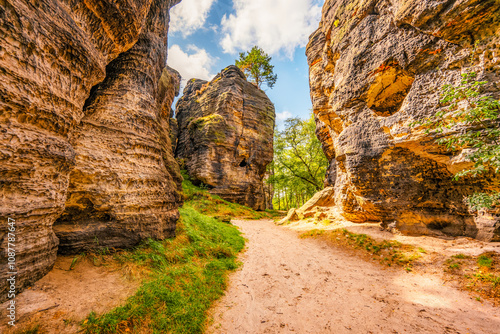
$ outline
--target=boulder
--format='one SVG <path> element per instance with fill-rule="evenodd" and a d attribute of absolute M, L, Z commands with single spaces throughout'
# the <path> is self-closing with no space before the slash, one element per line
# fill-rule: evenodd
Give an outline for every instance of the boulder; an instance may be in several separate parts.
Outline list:
<path fill-rule="evenodd" d="M 334 200 L 335 188 L 329 186 L 318 192 L 309 200 L 305 204 L 299 208 L 294 208 L 290 209 L 286 217 L 279 221 L 278 224 L 284 224 L 288 222 L 300 220 L 307 218 L 323 219 L 329 216 L 329 214 L 325 213 L 329 208 L 335 205 Z"/>
<path fill-rule="evenodd" d="M 266 171 L 266 166 L 273 160 L 273 138 L 275 118 L 274 106 L 264 92 L 248 81 L 242 71 L 235 66 L 229 66 L 223 70 L 210 82 L 197 79 L 189 80 L 176 106 L 176 116 L 179 128 L 179 134 L 176 152 L 176 157 L 184 160 L 188 174 L 195 184 L 203 184 L 210 189 L 210 192 L 232 202 L 241 204 L 257 210 L 265 210 L 265 195 L 262 181 Z"/>

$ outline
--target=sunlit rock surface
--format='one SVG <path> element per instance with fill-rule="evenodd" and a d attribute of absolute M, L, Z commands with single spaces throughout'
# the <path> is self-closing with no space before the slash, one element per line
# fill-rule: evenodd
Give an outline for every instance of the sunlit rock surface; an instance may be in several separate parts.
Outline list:
<path fill-rule="evenodd" d="M 434 143 L 435 134 L 428 135 L 419 127 L 411 128 L 410 124 L 434 114 L 439 108 L 439 94 L 443 84 L 457 84 L 465 71 L 477 71 L 481 80 L 489 80 L 487 91 L 498 98 L 500 83 L 500 3 L 494 0 L 486 1 L 426 1 L 380 0 L 368 1 L 326 0 L 319 29 L 311 35 L 306 51 L 310 68 L 310 84 L 313 107 L 317 120 L 317 133 L 330 164 L 325 183 L 335 189 L 334 200 L 344 218 L 354 222 L 396 222 L 398 228 L 405 233 L 462 235 L 490 239 L 477 231 L 484 225 L 476 225 L 474 213 L 470 213 L 462 199 L 474 192 L 498 188 L 498 179 L 491 174 L 481 178 L 452 181 L 452 175 L 469 165 L 460 157 L 461 152 L 450 153 Z M 477 42 L 477 49 L 471 60 L 472 50 Z"/>
<path fill-rule="evenodd" d="M 227 200 L 259 210 L 265 209 L 265 194 L 262 181 L 266 171 L 266 167 L 273 159 L 273 137 L 275 117 L 274 106 L 263 91 L 247 81 L 243 73 L 235 66 L 229 66 L 216 76 L 211 82 L 195 79 L 190 80 L 176 106 L 176 115 L 179 126 L 179 133 L 176 157 L 184 160 L 187 171 L 195 183 L 203 183 L 209 188 L 211 193 L 218 195 Z"/>
<path fill-rule="evenodd" d="M 110 130 L 99 126 L 102 113 L 97 106 L 104 103 L 103 99 L 111 100 L 110 96 L 98 96 L 102 88 L 90 90 L 105 79 L 107 74 L 116 74 L 120 68 L 132 68 L 140 64 L 140 70 L 146 72 L 147 83 L 141 83 L 130 95 L 139 90 L 145 100 L 139 105 L 146 115 L 139 117 L 129 114 L 126 119 L 115 119 L 114 128 L 124 127 L 116 133 L 142 128 L 151 132 L 153 115 L 160 103 L 155 88 L 163 67 L 165 55 L 154 55 L 166 51 L 166 21 L 169 7 L 180 1 L 125 0 L 121 1 L 61 1 L 53 0 L 29 1 L 0 1 L 0 168 L 1 192 L 0 209 L 2 220 L 0 227 L 0 263 L 7 263 L 7 217 L 16 219 L 16 232 L 17 292 L 49 271 L 54 263 L 59 242 L 52 228 L 54 222 L 64 211 L 69 183 L 69 176 L 76 163 L 85 160 L 109 158 L 108 162 L 100 161 L 101 165 L 119 162 L 97 151 L 82 157 L 78 156 L 72 144 L 92 134 L 86 130 L 95 126 L 95 134 L 104 137 L 91 139 L 100 142 L 100 149 L 109 145 L 106 132 Z M 156 153 L 149 153 L 151 138 L 145 139 L 143 143 L 138 143 L 122 154 L 136 154 L 133 159 L 145 159 L 146 155 L 157 161 Z M 173 196 L 170 191 L 151 202 L 164 202 L 167 208 L 161 210 L 175 217 Z M 116 178 L 114 187 L 122 187 L 122 196 L 127 197 L 127 189 L 138 188 L 137 181 Z M 7 266 L 1 266 L 0 271 L 0 299 L 5 297 Z M 130 84 L 124 80 L 120 83 L 110 77 L 106 83 L 125 93 Z M 145 41 L 161 44 L 162 50 L 151 50 Z M 117 108 L 128 99 L 123 95 L 112 107 Z M 158 230 L 172 231 L 172 219 L 166 225 Z M 158 182 L 148 175 L 142 182 Z M 130 75 L 128 79 L 137 83 L 139 78 Z M 155 135 L 149 132 L 140 134 L 144 137 Z M 176 178 L 169 175 L 160 177 L 169 180 Z M 138 122 L 134 124 L 122 125 L 126 121 Z M 134 223 L 141 226 L 141 217 Z M 80 203 L 82 208 L 90 203 Z M 138 62 L 142 59 L 152 63 Z"/>

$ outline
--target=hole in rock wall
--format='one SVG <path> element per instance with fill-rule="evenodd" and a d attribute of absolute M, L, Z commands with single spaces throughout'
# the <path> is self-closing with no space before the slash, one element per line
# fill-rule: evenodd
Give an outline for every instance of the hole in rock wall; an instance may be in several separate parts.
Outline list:
<path fill-rule="evenodd" d="M 240 162 L 239 167 L 246 167 L 247 166 L 247 162 L 246 159 L 244 159 Z"/>
<path fill-rule="evenodd" d="M 437 221 L 436 221 L 427 225 L 428 228 L 436 230 L 442 230 L 451 225 L 449 222 Z"/>
<path fill-rule="evenodd" d="M 395 62 L 390 61 L 383 64 L 374 72 L 375 79 L 368 90 L 366 102 L 368 107 L 376 113 L 377 115 L 386 117 L 394 114 L 399 110 L 412 85 L 414 80 L 414 76 L 404 70 Z"/>

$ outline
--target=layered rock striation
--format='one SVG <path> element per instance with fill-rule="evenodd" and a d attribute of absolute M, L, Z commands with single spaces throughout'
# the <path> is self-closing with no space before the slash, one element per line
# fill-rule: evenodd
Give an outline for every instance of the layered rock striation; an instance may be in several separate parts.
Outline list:
<path fill-rule="evenodd" d="M 94 203 L 80 191 L 80 212 L 95 212 L 102 208 L 101 203 L 105 202 L 108 208 L 125 203 L 140 202 L 147 198 L 148 205 L 128 204 L 122 208 L 109 210 L 120 211 L 120 218 L 103 210 L 101 219 L 129 226 L 134 225 L 145 235 L 159 236 L 171 234 L 178 196 L 174 194 L 179 177 L 172 164 L 167 168 L 164 161 L 172 161 L 172 153 L 164 159 L 158 140 L 161 131 L 159 109 L 163 101 L 157 88 L 165 61 L 168 11 L 179 0 L 125 0 L 118 3 L 114 1 L 62 1 L 54 0 L 30 1 L 14 0 L 0 3 L 0 174 L 1 189 L 0 262 L 7 263 L 7 217 L 16 220 L 16 266 L 18 291 L 48 272 L 54 263 L 59 242 L 53 230 L 53 224 L 65 210 L 70 179 L 75 164 L 82 166 L 72 177 L 87 182 L 101 182 L 113 189 L 120 188 L 121 200 L 117 201 L 114 193 L 105 196 Z M 0 299 L 5 297 L 7 266 L 1 266 L 0 271 Z M 166 223 L 145 223 L 145 218 L 155 215 L 155 207 Z M 127 178 L 117 171 L 121 166 L 142 176 Z M 118 113 L 117 108 L 133 109 L 128 103 L 133 103 L 137 109 L 135 114 Z M 80 219 L 78 224 L 93 224 L 98 221 L 95 216 L 88 221 Z M 103 151 L 121 149 L 122 159 L 115 155 Z M 147 168 L 147 172 L 139 170 L 147 161 L 156 166 Z M 100 168 L 95 174 L 88 170 L 93 163 Z M 117 137 L 114 143 L 108 138 L 112 130 Z M 113 171 L 104 171 L 106 164 L 113 167 Z M 68 200 L 78 202 L 73 192 Z M 104 242 L 105 237 L 98 235 L 99 243 Z M 147 192 L 147 187 L 155 190 L 151 193 Z M 72 189 L 78 189 L 73 181 Z"/>
<path fill-rule="evenodd" d="M 176 156 L 184 161 L 188 174 L 195 183 L 202 183 L 209 188 L 211 193 L 218 195 L 227 200 L 247 206 L 257 210 L 264 210 L 266 206 L 265 194 L 262 181 L 266 171 L 266 166 L 273 160 L 273 139 L 275 116 L 274 106 L 263 91 L 247 81 L 244 74 L 235 66 L 228 66 L 210 82 L 197 79 L 190 80 L 176 106 L 176 116 L 179 127 L 179 132 Z"/>
<path fill-rule="evenodd" d="M 427 134 L 422 127 L 412 127 L 411 123 L 430 117 L 443 107 L 439 103 L 441 88 L 444 84 L 457 84 L 461 78 L 461 73 L 475 70 L 481 80 L 489 81 L 485 93 L 499 97 L 500 77 L 500 2 L 492 0 L 483 1 L 473 0 L 432 1 L 374 0 L 366 1 L 326 0 L 319 29 L 311 35 L 306 51 L 310 68 L 310 84 L 313 107 L 317 120 L 317 135 L 330 162 L 325 184 L 335 188 L 333 198 L 342 215 L 353 222 L 395 222 L 401 231 L 412 234 L 428 234 L 439 233 L 476 237 L 484 224 L 477 224 L 476 214 L 469 212 L 462 198 L 480 190 L 498 188 L 498 179 L 495 175 L 452 181 L 452 175 L 470 165 L 464 158 L 464 151 L 451 153 L 434 143 L 438 133 Z"/>

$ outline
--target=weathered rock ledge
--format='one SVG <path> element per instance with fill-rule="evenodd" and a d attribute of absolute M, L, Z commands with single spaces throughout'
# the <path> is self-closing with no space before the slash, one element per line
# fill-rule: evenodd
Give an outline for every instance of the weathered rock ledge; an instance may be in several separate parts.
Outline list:
<path fill-rule="evenodd" d="M 273 159 L 273 139 L 275 115 L 274 106 L 262 90 L 247 81 L 244 74 L 235 66 L 229 66 L 220 73 L 210 82 L 197 79 L 190 80 L 176 106 L 176 116 L 179 127 L 178 145 L 176 151 L 176 157 L 184 160 L 187 171 L 195 183 L 202 183 L 210 188 L 210 192 L 232 202 L 242 204 L 257 210 L 264 210 L 266 201 L 262 182 L 267 166 Z"/>

